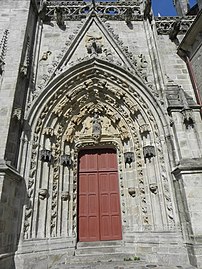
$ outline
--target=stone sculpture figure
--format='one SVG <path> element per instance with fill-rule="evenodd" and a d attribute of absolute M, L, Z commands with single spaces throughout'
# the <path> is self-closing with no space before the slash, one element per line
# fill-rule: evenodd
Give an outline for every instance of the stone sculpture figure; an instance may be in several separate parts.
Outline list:
<path fill-rule="evenodd" d="M 95 112 L 92 122 L 92 135 L 95 140 L 99 140 L 101 137 L 102 130 L 101 121 L 98 114 L 96 113 Z"/>
<path fill-rule="evenodd" d="M 55 10 L 55 14 L 54 14 L 56 19 L 57 25 L 61 27 L 64 27 L 65 26 L 64 19 L 63 9 L 60 7 L 56 7 Z"/>
<path fill-rule="evenodd" d="M 86 44 L 87 52 L 90 54 L 97 54 L 102 53 L 102 46 L 103 48 L 102 40 L 102 36 L 98 34 L 94 33 L 93 34 L 89 33 L 87 33 L 86 38 Z"/>

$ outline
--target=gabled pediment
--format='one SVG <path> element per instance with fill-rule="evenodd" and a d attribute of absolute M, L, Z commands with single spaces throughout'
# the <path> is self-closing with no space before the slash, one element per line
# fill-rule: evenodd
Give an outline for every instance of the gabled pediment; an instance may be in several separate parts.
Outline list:
<path fill-rule="evenodd" d="M 66 49 L 63 53 L 63 56 L 57 64 L 54 63 L 54 67 L 48 75 L 44 75 L 43 82 L 41 83 L 39 82 L 38 88 L 42 89 L 54 79 L 57 76 L 67 70 L 71 67 L 89 59 L 94 58 L 101 59 L 114 65 L 119 66 L 126 70 L 131 70 L 132 73 L 136 73 L 145 82 L 145 75 L 142 71 L 145 67 L 145 60 L 143 55 L 140 55 L 137 60 L 133 55 L 133 54 L 129 52 L 126 46 L 119 39 L 118 35 L 113 33 L 105 22 L 103 21 L 92 11 L 89 15 L 87 19 L 82 23 L 82 26 L 79 31 L 76 35 L 72 35 L 70 41 L 66 42 Z"/>
<path fill-rule="evenodd" d="M 84 23 L 82 27 L 71 43 L 71 44 L 64 55 L 52 76 L 55 76 L 58 71 L 68 68 L 68 65 L 73 62 L 77 63 L 83 59 L 87 57 L 97 57 L 104 58 L 110 61 L 118 62 L 122 65 L 129 66 L 131 69 L 132 65 L 131 63 L 124 54 L 122 49 L 118 46 L 116 41 L 109 32 L 104 24 L 97 15 L 92 12 Z"/>

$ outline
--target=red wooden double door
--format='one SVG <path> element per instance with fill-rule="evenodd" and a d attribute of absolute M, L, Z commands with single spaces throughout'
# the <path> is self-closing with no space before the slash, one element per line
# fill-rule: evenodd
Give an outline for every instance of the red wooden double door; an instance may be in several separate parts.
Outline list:
<path fill-rule="evenodd" d="M 78 214 L 78 231 L 79 241 L 85 242 L 111 240 L 118 240 L 122 239 L 122 233 L 120 209 L 120 201 L 117 166 L 117 157 L 114 149 L 99 149 L 95 150 L 85 150 L 80 152 L 79 157 L 79 175 Z"/>

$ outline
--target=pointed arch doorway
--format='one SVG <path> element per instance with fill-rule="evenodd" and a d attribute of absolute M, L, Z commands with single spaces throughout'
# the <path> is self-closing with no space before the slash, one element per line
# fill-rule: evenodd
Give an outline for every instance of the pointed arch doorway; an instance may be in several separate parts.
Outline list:
<path fill-rule="evenodd" d="M 107 148 L 109 149 L 89 149 L 80 151 L 79 156 L 79 175 L 78 198 L 78 240 L 81 242 L 101 241 L 118 240 L 122 240 L 121 212 L 120 209 L 120 199 L 118 179 L 118 171 L 116 151 L 113 149 Z"/>

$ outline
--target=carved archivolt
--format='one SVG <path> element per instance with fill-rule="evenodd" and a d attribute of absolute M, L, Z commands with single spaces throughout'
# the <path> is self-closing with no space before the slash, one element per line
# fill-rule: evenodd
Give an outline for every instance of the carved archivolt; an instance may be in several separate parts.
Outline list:
<path fill-rule="evenodd" d="M 119 177 L 121 197 L 122 215 L 124 225 L 127 225 L 127 201 L 133 203 L 135 198 L 139 206 L 139 226 L 155 229 L 156 225 L 152 216 L 155 212 L 155 206 L 151 204 L 151 199 L 158 199 L 162 206 L 161 229 L 174 226 L 175 222 L 170 192 L 170 188 L 165 158 L 165 152 L 162 145 L 162 130 L 157 123 L 151 109 L 148 104 L 145 96 L 143 97 L 137 87 L 129 82 L 124 81 L 119 77 L 105 71 L 97 69 L 92 69 L 66 81 L 51 94 L 42 109 L 34 108 L 40 112 L 30 119 L 30 124 L 34 126 L 30 151 L 30 167 L 27 185 L 29 202 L 26 209 L 24 226 L 25 238 L 59 236 L 65 233 L 62 226 L 65 226 L 67 231 L 66 236 L 76 236 L 77 200 L 77 162 L 79 149 L 83 147 L 104 146 L 112 146 L 117 149 L 119 166 Z M 133 169 L 135 174 L 134 188 L 127 188 L 127 169 Z M 129 166 L 125 166 L 124 152 L 128 151 L 128 146 L 134 154 L 133 163 Z M 144 157 L 143 147 L 151 144 L 155 151 L 148 162 Z M 40 152 L 43 148 L 51 152 L 51 162 L 44 163 L 40 159 Z M 61 165 L 61 155 L 68 155 L 68 166 Z M 150 171 L 155 175 L 151 180 L 148 175 Z M 128 193 L 128 189 L 133 189 L 133 195 Z M 63 199 L 64 193 L 69 195 L 67 199 Z M 37 194 L 40 193 L 40 199 L 36 199 Z M 38 232 L 39 223 L 42 232 Z M 68 204 L 64 209 L 63 205 L 64 202 Z M 148 198 L 155 193 L 155 197 Z M 64 212 L 65 208 L 68 208 L 68 212 Z"/>

